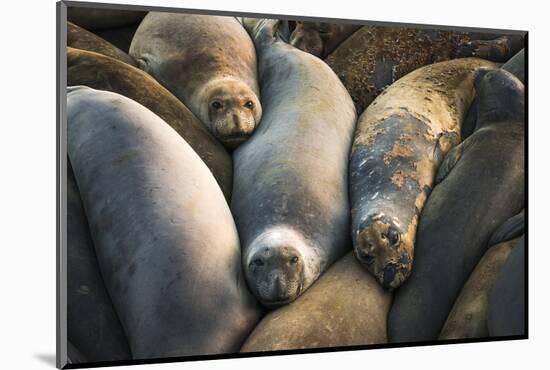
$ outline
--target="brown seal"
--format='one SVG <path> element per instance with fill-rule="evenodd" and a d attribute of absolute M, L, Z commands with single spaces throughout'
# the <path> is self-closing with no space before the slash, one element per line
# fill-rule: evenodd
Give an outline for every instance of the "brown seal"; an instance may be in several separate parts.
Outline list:
<path fill-rule="evenodd" d="M 95 52 L 111 57 L 136 67 L 135 61 L 126 53 L 102 38 L 70 22 L 67 22 L 67 46 L 74 48 Z"/>
<path fill-rule="evenodd" d="M 375 279 L 366 272 L 355 259 L 352 253 L 348 253 L 328 269 L 310 289 L 295 301 L 267 314 L 257 326 L 242 347 L 241 352 L 266 351 L 360 345 L 383 343 L 387 342 L 386 321 L 391 302 L 391 293 L 383 290 L 377 283 Z"/>
<path fill-rule="evenodd" d="M 345 40 L 362 26 L 346 23 L 334 23 L 318 22 L 296 21 L 296 27 L 293 31 L 290 37 L 290 43 L 299 49 L 321 58 L 325 58 Z"/>
<path fill-rule="evenodd" d="M 253 43 L 246 31 L 236 18 L 228 17 L 154 12 L 150 12 L 144 19 L 135 33 L 130 49 L 130 54 L 136 59 L 139 66 L 154 77 L 184 103 L 206 126 L 214 136 L 229 148 L 234 148 L 250 137 L 260 122 L 262 111 L 259 99 L 259 91 L 256 68 L 256 55 Z"/>
<path fill-rule="evenodd" d="M 96 53 L 76 49 L 67 48 L 67 66 L 68 70 L 67 79 L 68 85 L 85 85 L 93 88 L 115 92 L 130 98 L 148 108 L 160 117 L 174 129 L 190 145 L 206 164 L 213 174 L 227 199 L 230 198 L 232 183 L 232 161 L 230 156 L 222 145 L 209 133 L 201 122 L 188 110 L 186 106 L 150 76 L 141 70 L 109 57 Z"/>
<path fill-rule="evenodd" d="M 474 95 L 474 72 L 482 67 L 493 68 L 494 63 L 476 58 L 465 58 L 438 63 L 420 68 L 397 81 L 384 91 L 364 112 L 358 119 L 349 167 L 350 175 L 350 192 L 352 224 L 352 236 L 356 255 L 365 267 L 374 274 L 385 288 L 397 288 L 409 277 L 412 268 L 417 225 L 420 214 L 433 186 L 437 169 L 445 153 L 460 141 L 460 126 Z"/>

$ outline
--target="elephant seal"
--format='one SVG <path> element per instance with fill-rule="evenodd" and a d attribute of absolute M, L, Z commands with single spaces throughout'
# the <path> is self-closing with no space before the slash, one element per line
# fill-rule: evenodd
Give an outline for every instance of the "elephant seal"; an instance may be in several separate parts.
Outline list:
<path fill-rule="evenodd" d="M 127 54 L 113 45 L 96 35 L 70 22 L 67 22 L 67 46 L 74 48 L 95 52 L 114 58 L 136 67 L 135 61 Z"/>
<path fill-rule="evenodd" d="M 525 296 L 525 247 L 523 236 L 517 243 L 500 272 L 498 276 L 491 294 L 488 312 L 488 327 L 490 336 L 505 336 L 526 335 Z"/>
<path fill-rule="evenodd" d="M 236 352 L 259 319 L 260 307 L 248 291 L 241 270 L 239 240 L 231 213 L 220 189 L 211 173 L 191 147 L 154 113 L 130 99 L 115 93 L 79 86 L 67 88 L 67 147 L 88 220 L 103 278 L 126 333 L 133 358 L 143 359 Z"/>
<path fill-rule="evenodd" d="M 149 73 L 184 103 L 207 127 L 214 136 L 229 148 L 233 149 L 250 137 L 260 122 L 262 114 L 256 68 L 256 56 L 253 43 L 242 25 L 234 17 L 230 17 L 150 12 L 144 19 L 138 28 L 130 46 L 130 54 L 137 60 L 139 67 Z"/>
<path fill-rule="evenodd" d="M 439 335 L 439 339 L 448 339 L 481 338 L 489 336 L 487 317 L 489 297 L 501 268 L 510 254 L 514 245 L 519 239 L 513 239 L 491 246 L 485 253 L 467 280 L 451 310 Z"/>
<path fill-rule="evenodd" d="M 332 23 L 318 22 L 296 21 L 296 26 L 290 37 L 290 44 L 301 50 L 309 53 L 323 59 L 327 56 L 346 39 L 362 26 L 346 23 Z"/>
<path fill-rule="evenodd" d="M 457 47 L 468 41 L 472 40 L 472 35 L 465 32 L 454 32 L 435 29 L 377 26 L 363 26 L 344 41 L 325 60 L 342 81 L 354 101 L 358 112 L 363 112 L 377 96 L 388 86 L 402 77 L 419 68 L 435 63 L 454 59 L 453 54 Z M 493 33 L 486 37 L 496 37 Z M 478 33 L 474 37 L 482 37 Z"/>
<path fill-rule="evenodd" d="M 523 209 L 525 200 L 524 153 L 525 149 L 524 118 L 524 88 L 522 83 L 507 71 L 498 69 L 491 71 L 481 70 L 476 73 L 475 84 L 479 106 L 476 131 L 470 137 L 448 152 L 438 171 L 435 187 L 427 201 L 420 219 L 417 235 L 415 264 L 410 278 L 395 294 L 388 322 L 389 338 L 391 342 L 407 342 L 437 339 L 450 310 L 470 274 L 485 252 L 491 235 L 497 227 Z"/>
<path fill-rule="evenodd" d="M 436 171 L 443 155 L 460 140 L 460 125 L 474 95 L 473 82 L 474 71 L 482 67 L 492 67 L 493 63 L 475 58 L 466 58 L 429 65 L 410 73 L 387 88 L 359 117 L 351 154 L 349 169 L 353 245 L 357 258 L 377 279 L 384 288 L 398 288 L 410 274 L 413 262 L 415 237 L 418 218 L 432 187 Z"/>
<path fill-rule="evenodd" d="M 126 336 L 106 289 L 99 267 L 88 225 L 87 219 L 82 205 L 78 189 L 70 163 L 68 163 L 67 174 L 67 338 L 79 351 L 82 355 L 73 354 L 72 359 L 85 358 L 87 362 L 126 360 L 132 359 Z"/>
<path fill-rule="evenodd" d="M 101 30 L 95 30 L 94 33 L 117 47 L 126 53 L 129 53 L 130 45 L 140 23 L 130 25 L 116 28 Z"/>
<path fill-rule="evenodd" d="M 230 199 L 232 183 L 232 161 L 229 154 L 221 144 L 213 137 L 199 120 L 173 95 L 145 72 L 108 57 L 91 52 L 67 48 L 67 82 L 69 86 L 84 85 L 97 89 L 111 91 L 125 96 L 141 104 L 156 114 L 172 127 L 195 151 L 201 158 L 212 172 L 227 199 Z"/>
<path fill-rule="evenodd" d="M 470 40 L 467 41 L 463 40 L 453 51 L 452 56 L 456 58 L 467 57 L 477 57 L 490 60 L 496 62 L 503 63 L 507 61 L 524 47 L 524 36 L 519 34 L 507 35 L 497 35 L 489 33 L 475 33 L 470 33 L 469 36 Z"/>
<path fill-rule="evenodd" d="M 384 290 L 379 286 L 374 278 L 363 269 L 351 253 L 349 253 L 333 264 L 314 284 L 311 288 L 295 301 L 269 313 L 263 318 L 241 348 L 241 352 L 266 351 L 360 345 L 385 343 L 387 339 L 386 330 L 386 321 L 391 302 L 391 293 Z"/>
<path fill-rule="evenodd" d="M 352 101 L 342 84 L 326 64 L 319 59 L 284 42 L 277 33 L 281 21 L 265 19 L 257 22 L 251 31 L 259 58 L 258 66 L 264 106 L 264 118 L 256 133 L 233 153 L 234 167 L 233 195 L 231 205 L 243 247 L 243 266 L 249 287 L 256 297 L 267 307 L 274 307 L 293 301 L 302 293 L 337 259 L 345 253 L 349 246 L 349 210 L 347 188 L 347 165 L 356 116 Z"/>
<path fill-rule="evenodd" d="M 525 68 L 525 58 L 524 49 L 520 51 L 504 64 L 501 67 L 501 68 L 510 72 L 516 77 L 524 84 Z M 471 135 L 474 131 L 476 125 L 477 111 L 477 101 L 475 98 L 471 105 L 463 125 L 461 134 L 463 139 L 464 139 Z"/>
<path fill-rule="evenodd" d="M 95 8 L 77 7 L 69 6 L 67 10 L 67 20 L 87 30 L 100 30 L 126 26 L 129 25 L 139 23 L 147 13 L 146 11 L 120 10 Z"/>

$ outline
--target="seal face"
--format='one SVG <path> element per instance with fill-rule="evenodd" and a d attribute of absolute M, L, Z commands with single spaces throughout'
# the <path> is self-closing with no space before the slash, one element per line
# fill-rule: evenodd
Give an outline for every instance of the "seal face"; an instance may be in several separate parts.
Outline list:
<path fill-rule="evenodd" d="M 262 114 L 257 79 L 255 47 L 246 31 L 236 18 L 230 17 L 150 12 L 144 19 L 138 28 L 130 46 L 130 53 L 136 60 L 139 67 L 149 73 L 183 102 L 206 126 L 213 135 L 229 149 L 233 149 L 250 137 L 260 122 Z"/>
<path fill-rule="evenodd" d="M 231 149 L 235 148 L 250 137 L 257 126 L 261 118 L 261 105 L 256 95 L 252 92 L 248 86 L 241 82 L 231 79 L 227 79 L 210 83 L 211 88 L 205 89 L 206 102 L 201 109 L 207 108 L 208 112 L 204 115 L 208 117 L 206 124 L 215 137 L 227 147 Z"/>
<path fill-rule="evenodd" d="M 303 253 L 293 246 L 300 244 L 299 235 L 280 229 L 263 233 L 252 242 L 247 254 L 244 268 L 247 280 L 252 291 L 267 307 L 276 307 L 293 301 L 300 295 L 306 278 L 306 262 Z M 290 234 L 293 239 L 288 239 Z"/>
<path fill-rule="evenodd" d="M 311 54 L 320 58 L 325 58 L 348 37 L 361 27 L 360 25 L 317 22 L 297 21 L 296 26 L 290 37 L 290 44 L 301 50 Z"/>

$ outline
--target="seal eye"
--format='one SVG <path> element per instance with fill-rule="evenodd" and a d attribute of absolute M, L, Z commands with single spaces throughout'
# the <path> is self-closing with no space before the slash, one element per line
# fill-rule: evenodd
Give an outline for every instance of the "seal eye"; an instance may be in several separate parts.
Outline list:
<path fill-rule="evenodd" d="M 254 107 L 254 103 L 253 102 L 249 100 L 250 101 L 247 101 L 244 105 L 246 108 L 251 109 Z"/>
<path fill-rule="evenodd" d="M 220 109 L 222 108 L 222 104 L 220 102 L 216 101 L 215 101 L 213 102 L 212 102 L 211 106 L 215 109 Z"/>
<path fill-rule="evenodd" d="M 296 264 L 298 262 L 298 258 L 297 256 L 293 256 L 290 261 L 292 264 Z"/>
<path fill-rule="evenodd" d="M 256 259 L 251 262 L 252 267 L 253 266 L 263 266 L 264 264 L 262 260 L 260 259 Z"/>
<path fill-rule="evenodd" d="M 391 244 L 392 245 L 396 245 L 399 241 L 400 237 L 398 232 L 395 229 L 391 228 L 390 228 L 387 233 L 387 238 Z"/>

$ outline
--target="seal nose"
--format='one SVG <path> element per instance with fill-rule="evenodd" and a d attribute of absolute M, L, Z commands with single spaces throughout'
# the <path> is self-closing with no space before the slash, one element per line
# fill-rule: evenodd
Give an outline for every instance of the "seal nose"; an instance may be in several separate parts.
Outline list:
<path fill-rule="evenodd" d="M 394 280 L 397 273 L 397 266 L 393 264 L 389 264 L 384 268 L 383 272 L 382 285 L 385 289 L 389 289 L 393 287 L 392 284 Z"/>
<path fill-rule="evenodd" d="M 274 288 L 276 299 L 279 301 L 283 301 L 288 299 L 289 298 L 288 294 L 288 290 L 287 290 L 285 281 L 284 280 L 281 276 L 277 276 L 275 279 L 274 284 Z"/>

